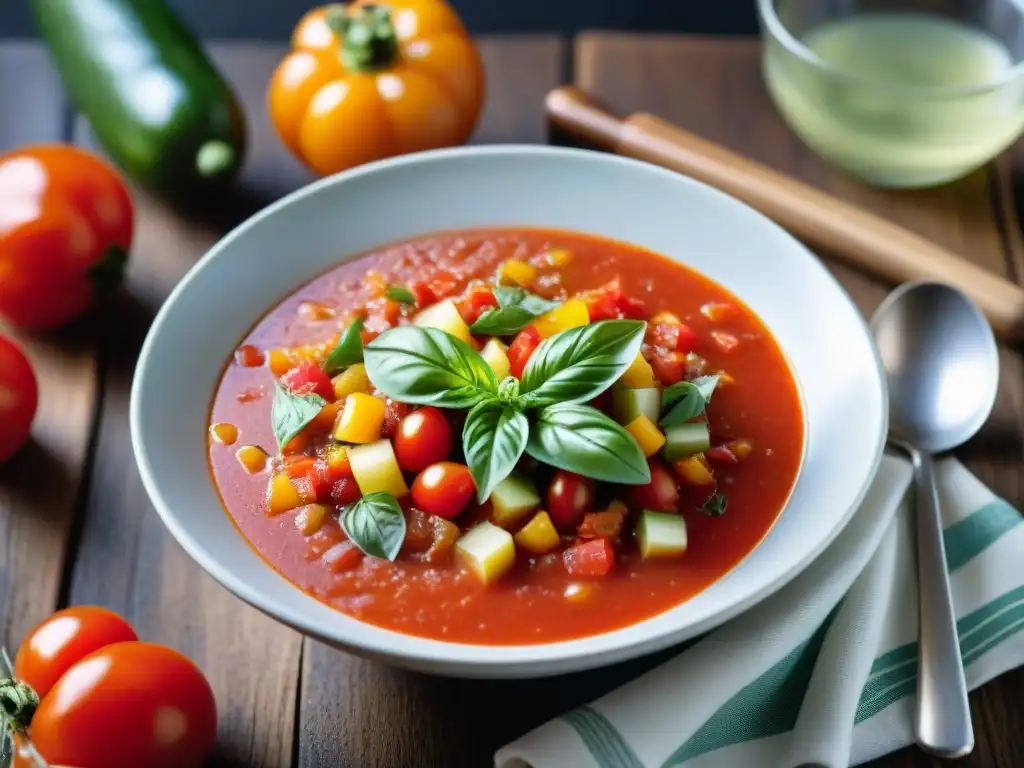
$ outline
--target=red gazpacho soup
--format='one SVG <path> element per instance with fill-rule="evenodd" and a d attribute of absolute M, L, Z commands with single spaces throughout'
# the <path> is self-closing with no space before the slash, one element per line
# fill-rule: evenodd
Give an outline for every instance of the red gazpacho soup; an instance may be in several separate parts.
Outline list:
<path fill-rule="evenodd" d="M 392 245 L 341 264 L 289 295 L 251 330 L 228 360 L 212 405 L 208 443 L 211 473 L 227 512 L 249 544 L 280 574 L 307 593 L 357 619 L 395 631 L 452 642 L 500 645 L 557 642 L 616 630 L 674 607 L 720 579 L 757 546 L 778 518 L 796 481 L 804 446 L 803 413 L 795 381 L 776 341 L 753 312 L 715 282 L 660 255 L 627 244 L 573 232 L 517 228 L 439 233 Z"/>

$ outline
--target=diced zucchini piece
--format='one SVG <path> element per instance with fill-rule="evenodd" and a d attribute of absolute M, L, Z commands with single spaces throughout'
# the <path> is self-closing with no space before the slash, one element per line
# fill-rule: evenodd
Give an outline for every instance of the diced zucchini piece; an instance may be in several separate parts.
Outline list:
<path fill-rule="evenodd" d="M 652 367 L 640 353 L 638 353 L 632 364 L 622 375 L 616 384 L 621 388 L 638 389 L 647 389 L 655 387 L 655 379 Z"/>
<path fill-rule="evenodd" d="M 688 422 L 670 427 L 666 430 L 663 454 L 666 460 L 671 463 L 681 458 L 705 451 L 710 447 L 710 437 L 707 422 L 701 421 L 697 422 Z"/>
<path fill-rule="evenodd" d="M 582 299 L 574 298 L 566 301 L 562 304 L 538 317 L 533 323 L 540 336 L 544 339 L 566 330 L 577 327 L 586 325 L 590 322 L 589 307 Z"/>
<path fill-rule="evenodd" d="M 472 343 L 472 337 L 469 326 L 465 322 L 452 299 L 445 299 L 420 312 L 414 319 L 414 324 L 423 327 L 429 327 L 441 330 L 467 343 Z"/>
<path fill-rule="evenodd" d="M 515 542 L 521 547 L 534 554 L 543 555 L 557 548 L 560 543 L 560 538 L 547 512 L 542 510 L 536 513 L 532 519 L 514 536 Z"/>
<path fill-rule="evenodd" d="M 267 512 L 269 516 L 275 516 L 284 512 L 302 506 L 302 499 L 297 489 L 287 474 L 282 472 L 273 474 L 268 488 L 267 497 L 268 507 Z"/>
<path fill-rule="evenodd" d="M 477 577 L 486 585 L 503 576 L 513 565 L 515 560 L 515 549 L 513 537 L 507 531 L 488 522 L 484 521 L 473 528 L 460 538 L 455 545 L 456 554 Z"/>
<path fill-rule="evenodd" d="M 342 401 L 349 395 L 355 393 L 369 393 L 372 389 L 372 385 L 368 377 L 363 363 L 355 363 L 332 379 L 333 386 L 336 400 Z"/>
<path fill-rule="evenodd" d="M 643 510 L 636 528 L 636 536 L 642 559 L 661 557 L 675 557 L 684 554 L 688 544 L 685 520 L 679 515 Z"/>
<path fill-rule="evenodd" d="M 363 496 L 376 492 L 388 492 L 397 499 L 407 495 L 409 491 L 398 463 L 390 440 L 382 439 L 369 444 L 350 447 L 347 452 L 352 473 Z"/>
<path fill-rule="evenodd" d="M 509 375 L 510 367 L 510 361 L 507 354 L 508 347 L 498 339 L 492 337 L 483 348 L 480 353 L 485 362 L 491 367 L 499 381 Z"/>
<path fill-rule="evenodd" d="M 666 437 L 646 415 L 642 414 L 623 428 L 635 439 L 645 456 L 649 457 L 657 453 L 666 442 Z"/>
<path fill-rule="evenodd" d="M 337 419 L 333 434 L 334 439 L 340 442 L 364 444 L 379 440 L 386 413 L 385 403 L 380 399 L 371 395 L 357 392 L 347 396 L 343 407 Z"/>
<path fill-rule="evenodd" d="M 659 389 L 655 387 L 636 389 L 615 389 L 612 393 L 612 415 L 617 422 L 623 425 L 631 423 L 641 415 L 646 416 L 652 423 L 657 423 L 660 414 L 661 394 Z"/>
<path fill-rule="evenodd" d="M 540 497 L 535 487 L 531 482 L 520 475 L 513 473 L 494 487 L 490 497 L 493 509 L 492 520 L 496 525 L 506 528 L 514 526 L 540 505 Z"/>

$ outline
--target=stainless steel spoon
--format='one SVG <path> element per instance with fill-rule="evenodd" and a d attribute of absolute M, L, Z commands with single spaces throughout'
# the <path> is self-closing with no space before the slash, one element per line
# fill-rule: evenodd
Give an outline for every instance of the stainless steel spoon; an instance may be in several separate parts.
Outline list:
<path fill-rule="evenodd" d="M 965 756 L 973 750 L 974 738 L 945 558 L 939 501 L 935 482 L 933 454 L 956 448 L 974 435 L 989 416 L 995 400 L 999 374 L 998 353 L 992 330 L 978 308 L 962 292 L 941 283 L 919 282 L 902 285 L 887 298 L 872 317 L 871 325 L 886 373 L 889 395 L 891 441 L 909 451 L 915 468 L 919 593 L 919 647 L 916 732 L 918 745 L 933 755 L 949 758 Z"/>

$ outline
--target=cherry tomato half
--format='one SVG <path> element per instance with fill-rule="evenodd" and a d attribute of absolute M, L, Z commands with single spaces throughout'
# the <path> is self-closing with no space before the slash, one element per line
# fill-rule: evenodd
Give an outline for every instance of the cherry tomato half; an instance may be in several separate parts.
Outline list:
<path fill-rule="evenodd" d="M 659 459 L 653 458 L 649 460 L 651 479 L 650 484 L 629 486 L 629 499 L 634 507 L 663 512 L 676 512 L 679 498 L 679 490 L 674 477 Z"/>
<path fill-rule="evenodd" d="M 189 768 L 200 766 L 215 744 L 217 719 L 214 695 L 203 674 L 193 662 L 173 649 L 144 642 L 120 642 L 101 648 L 71 666 L 42 701 L 33 718 L 28 735 L 48 763 L 88 768 Z"/>
<path fill-rule="evenodd" d="M 105 608 L 93 606 L 75 606 L 58 611 L 36 626 L 21 643 L 14 661 L 14 676 L 30 685 L 43 699 L 65 671 L 85 656 L 103 647 L 114 643 L 139 640 L 136 633 L 126 620 Z"/>
<path fill-rule="evenodd" d="M 292 392 L 302 395 L 307 394 L 317 394 L 328 402 L 334 401 L 335 397 L 332 381 L 322 369 L 314 363 L 309 361 L 305 361 L 285 372 L 281 380 L 283 386 Z"/>
<path fill-rule="evenodd" d="M 11 341 L 0 335 L 0 463 L 11 457 L 28 438 L 38 403 L 38 389 L 36 377 L 24 353 Z"/>
<path fill-rule="evenodd" d="M 394 440 L 394 449 L 401 469 L 411 472 L 419 472 L 434 464 L 447 458 L 451 452 L 453 443 L 452 427 L 443 412 L 437 408 L 428 406 L 419 409 L 405 416 L 399 424 Z"/>
<path fill-rule="evenodd" d="M 585 514 L 594 507 L 596 481 L 564 470 L 557 470 L 554 475 L 547 489 L 547 510 L 554 525 L 560 532 L 573 532 L 582 521 Z"/>
<path fill-rule="evenodd" d="M 452 462 L 439 462 L 428 467 L 416 477 L 412 487 L 412 499 L 415 506 L 424 511 L 448 519 L 456 517 L 467 505 L 475 493 L 475 483 L 467 466 Z"/>

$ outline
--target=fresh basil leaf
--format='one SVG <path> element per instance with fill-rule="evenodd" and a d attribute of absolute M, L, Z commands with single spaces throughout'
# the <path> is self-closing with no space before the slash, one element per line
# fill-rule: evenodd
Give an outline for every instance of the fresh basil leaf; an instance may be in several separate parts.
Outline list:
<path fill-rule="evenodd" d="M 710 516 L 718 517 L 724 514 L 728 505 L 728 500 L 724 493 L 716 492 L 713 496 L 704 503 L 701 508 L 702 512 Z"/>
<path fill-rule="evenodd" d="M 589 406 L 572 403 L 561 403 L 540 409 L 531 427 L 526 449 L 527 454 L 544 463 L 602 481 L 629 484 L 646 484 L 651 479 L 649 466 L 637 443 L 622 427 L 599 411 Z"/>
<path fill-rule="evenodd" d="M 367 555 L 392 561 L 397 557 L 406 536 L 406 519 L 398 502 L 391 494 L 384 492 L 374 492 L 363 497 L 355 503 L 347 505 L 343 510 L 340 518 L 341 526 L 351 541 L 363 552 Z"/>
<path fill-rule="evenodd" d="M 497 393 L 497 379 L 489 365 L 466 343 L 438 329 L 406 325 L 385 331 L 364 348 L 364 360 L 369 378 L 375 387 L 394 399 L 404 403 L 466 409 Z"/>
<path fill-rule="evenodd" d="M 362 361 L 363 357 L 363 347 L 361 333 L 363 329 L 363 321 L 357 317 L 346 329 L 341 336 L 337 345 L 328 355 L 323 364 L 323 368 L 328 375 L 332 375 L 355 363 Z"/>
<path fill-rule="evenodd" d="M 662 395 L 662 409 L 664 416 L 659 420 L 659 425 L 664 427 L 673 426 L 683 423 L 703 413 L 719 380 L 718 375 L 700 377 L 691 382 L 682 381 L 672 385 L 665 390 Z"/>
<path fill-rule="evenodd" d="M 511 473 L 525 449 L 529 431 L 529 424 L 524 414 L 505 403 L 494 399 L 483 401 L 473 408 L 467 416 L 463 431 L 463 448 L 466 460 L 476 484 L 478 501 L 482 503 L 489 497 L 494 487 Z"/>
<path fill-rule="evenodd" d="M 539 407 L 559 403 L 572 403 L 589 401 L 609 388 L 635 360 L 643 341 L 646 323 L 634 320 L 608 320 L 573 328 L 559 333 L 543 341 L 532 354 L 521 378 L 521 397 L 524 408 Z"/>
<path fill-rule="evenodd" d="M 520 288 L 497 286 L 492 290 L 499 305 L 498 309 L 489 309 L 470 327 L 473 334 L 503 336 L 518 333 L 537 317 L 559 306 L 559 302 L 550 301 Z"/>
<path fill-rule="evenodd" d="M 407 287 L 400 285 L 392 285 L 387 288 L 385 293 L 388 298 L 399 303 L 412 305 L 416 305 L 416 297 Z"/>
<path fill-rule="evenodd" d="M 286 389 L 274 381 L 275 391 L 271 412 L 272 427 L 276 438 L 281 449 L 297 435 L 315 418 L 327 402 L 317 394 L 296 394 Z"/>

